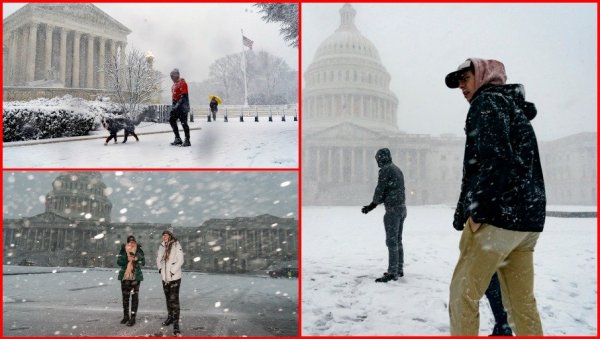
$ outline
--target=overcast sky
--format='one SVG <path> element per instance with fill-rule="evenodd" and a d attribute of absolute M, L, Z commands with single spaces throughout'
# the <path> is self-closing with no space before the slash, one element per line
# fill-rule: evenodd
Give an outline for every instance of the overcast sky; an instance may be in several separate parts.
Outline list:
<path fill-rule="evenodd" d="M 241 4 L 163 3 L 97 3 L 96 6 L 133 31 L 128 37 L 128 47 L 134 47 L 143 51 L 151 50 L 155 56 L 155 65 L 158 70 L 167 75 L 175 67 L 179 68 L 182 75 L 188 82 L 205 80 L 209 73 L 209 65 L 217 59 L 228 54 L 240 53 L 242 49 L 241 28 L 246 36 L 254 41 L 254 51 L 263 50 L 283 58 L 292 69 L 298 69 L 298 49 L 287 46 L 279 32 L 279 23 L 264 23 L 252 3 Z M 3 14 L 4 19 L 26 4 L 5 4 Z"/>
<path fill-rule="evenodd" d="M 162 222 L 188 226 L 198 226 L 208 218 L 228 218 L 269 214 L 281 217 L 291 217 L 297 219 L 298 195 L 297 173 L 291 172 L 128 172 L 101 172 L 103 181 L 109 188 L 109 199 L 113 204 L 111 217 L 113 222 L 125 221 L 136 222 Z M 45 208 L 43 197 L 52 190 L 52 182 L 61 172 L 4 172 L 3 179 L 3 218 L 16 218 L 35 215 L 44 212 Z"/>
<path fill-rule="evenodd" d="M 405 132 L 434 134 L 449 133 L 462 135 L 468 104 L 459 90 L 449 90 L 444 83 L 444 76 L 470 56 L 500 60 L 505 64 L 509 83 L 523 83 L 529 100 L 537 105 L 538 115 L 533 124 L 539 139 L 549 140 L 584 131 L 596 131 L 597 81 L 597 13 L 595 4 L 352 4 L 357 11 L 356 25 L 363 35 L 372 41 L 379 51 L 383 64 L 391 75 L 391 89 L 399 98 L 398 116 L 399 128 Z M 302 64 L 303 72 L 309 66 L 320 43 L 337 29 L 340 21 L 338 12 L 343 4 L 302 4 Z"/>

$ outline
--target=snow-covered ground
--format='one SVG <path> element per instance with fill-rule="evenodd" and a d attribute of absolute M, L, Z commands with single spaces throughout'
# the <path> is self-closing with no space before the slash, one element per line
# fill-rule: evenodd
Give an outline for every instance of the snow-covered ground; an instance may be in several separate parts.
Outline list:
<path fill-rule="evenodd" d="M 161 323 L 166 317 L 165 298 L 158 273 L 153 271 L 144 271 L 144 280 L 141 285 L 137 324 L 131 328 L 118 323 L 123 317 L 120 285 L 114 269 L 65 269 L 50 273 L 56 269 L 18 268 L 4 266 L 3 289 L 3 336 L 153 336 L 172 335 L 172 327 L 161 328 Z M 296 336 L 298 332 L 298 297 L 298 280 L 276 279 L 264 276 L 206 274 L 188 272 L 183 275 L 180 294 L 182 327 L 183 336 Z M 37 274 L 5 275 L 9 273 L 39 272 Z"/>
<path fill-rule="evenodd" d="M 385 210 L 379 207 L 366 216 L 360 213 L 360 207 L 304 207 L 302 232 L 302 335 L 449 335 L 447 302 L 450 279 L 457 259 L 460 233 L 452 228 L 453 209 L 443 206 L 409 207 L 403 233 L 405 256 L 405 277 L 395 282 L 380 284 L 373 281 L 387 269 L 387 252 L 382 218 Z M 545 334 L 550 335 L 597 335 L 597 219 L 547 218 L 545 229 L 540 238 L 535 252 L 536 294 Z M 481 322 L 480 335 L 489 335 L 494 324 L 485 296 L 480 304 Z"/>
<path fill-rule="evenodd" d="M 546 209 L 547 211 L 568 212 L 596 212 L 597 210 L 597 206 L 593 206 L 587 205 L 583 206 L 563 205 L 547 205 Z"/>
<path fill-rule="evenodd" d="M 276 119 L 269 123 L 267 117 L 261 117 L 258 123 L 248 118 L 244 123 L 232 118 L 227 124 L 221 120 L 209 123 L 204 120 L 191 123 L 191 147 L 176 147 L 170 145 L 174 138 L 169 124 L 159 124 L 143 123 L 135 129 L 141 141 L 137 142 L 130 136 L 126 144 L 119 143 L 123 140 L 121 131 L 118 144 L 111 143 L 104 147 L 104 140 L 108 135 L 108 131 L 94 131 L 91 136 L 59 139 L 47 142 L 51 140 L 4 143 L 3 151 L 4 168 L 196 168 L 296 168 L 298 161 L 298 122 L 294 122 L 292 117 L 285 122 Z M 180 127 L 180 132 L 183 138 L 183 132 Z"/>

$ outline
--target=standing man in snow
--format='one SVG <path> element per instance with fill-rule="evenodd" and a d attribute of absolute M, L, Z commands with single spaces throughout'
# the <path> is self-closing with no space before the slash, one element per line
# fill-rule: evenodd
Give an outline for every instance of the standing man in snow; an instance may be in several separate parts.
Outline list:
<path fill-rule="evenodd" d="M 368 205 L 362 207 L 362 213 L 367 214 L 379 204 L 383 203 L 385 207 L 384 224 L 386 235 L 386 244 L 388 248 L 388 269 L 383 276 L 374 280 L 377 282 L 382 282 L 386 283 L 391 280 L 396 280 L 404 275 L 403 270 L 403 254 L 402 237 L 403 223 L 407 215 L 405 203 L 405 190 L 403 174 L 401 170 L 393 163 L 390 150 L 385 147 L 377 151 L 375 158 L 379 168 L 378 183 L 376 187 L 372 202 Z"/>
<path fill-rule="evenodd" d="M 466 120 L 466 140 L 461 191 L 454 218 L 453 227 L 463 232 L 460 243 L 460 255 L 451 281 L 449 307 L 451 336 L 477 336 L 479 328 L 479 303 L 494 274 L 498 273 L 503 301 L 508 313 L 510 325 L 518 336 L 543 336 L 542 326 L 533 291 L 534 281 L 533 251 L 544 225 L 546 201 L 544 183 L 535 133 L 530 122 L 537 114 L 534 104 L 525 101 L 523 85 L 506 85 L 506 76 L 503 64 L 499 61 L 470 58 L 459 66 L 458 70 L 447 74 L 445 81 L 448 88 L 459 88 L 470 105 Z"/>
<path fill-rule="evenodd" d="M 169 121 L 175 135 L 175 140 L 171 145 L 191 146 L 190 139 L 190 134 L 189 127 L 187 123 L 188 115 L 190 108 L 187 84 L 183 78 L 180 78 L 179 70 L 176 68 L 171 71 L 170 76 L 173 82 L 172 89 L 172 107 Z M 183 143 L 180 137 L 177 124 L 177 120 L 180 120 L 185 136 L 185 140 Z"/>
<path fill-rule="evenodd" d="M 168 326 L 173 323 L 174 335 L 180 335 L 179 321 L 180 313 L 179 292 L 181 283 L 182 271 L 182 266 L 184 262 L 184 257 L 182 247 L 171 231 L 165 230 L 162 234 L 162 241 L 159 248 L 156 261 L 158 269 L 162 279 L 163 290 L 165 294 L 168 313 L 168 317 L 161 325 Z"/>

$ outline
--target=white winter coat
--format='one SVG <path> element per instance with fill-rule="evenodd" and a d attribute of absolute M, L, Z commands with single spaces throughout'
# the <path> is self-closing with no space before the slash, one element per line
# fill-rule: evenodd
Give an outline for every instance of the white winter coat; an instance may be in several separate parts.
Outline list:
<path fill-rule="evenodd" d="M 163 281 L 168 282 L 176 280 L 181 279 L 182 275 L 182 266 L 184 262 L 184 256 L 182 248 L 178 240 L 172 246 L 167 263 L 163 259 L 164 253 L 166 248 L 166 244 L 162 241 L 158 250 L 156 262 Z"/>

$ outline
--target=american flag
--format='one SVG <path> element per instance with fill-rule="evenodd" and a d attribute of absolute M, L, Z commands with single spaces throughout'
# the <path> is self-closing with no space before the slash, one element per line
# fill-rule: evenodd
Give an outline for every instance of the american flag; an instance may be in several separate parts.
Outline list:
<path fill-rule="evenodd" d="M 243 35 L 243 45 L 249 48 L 250 49 L 252 49 L 254 41 L 250 39 Z"/>

